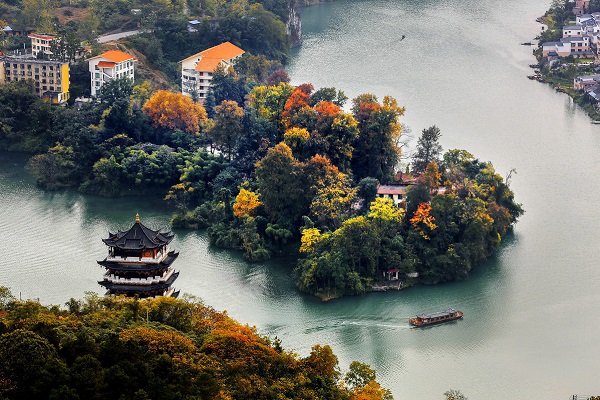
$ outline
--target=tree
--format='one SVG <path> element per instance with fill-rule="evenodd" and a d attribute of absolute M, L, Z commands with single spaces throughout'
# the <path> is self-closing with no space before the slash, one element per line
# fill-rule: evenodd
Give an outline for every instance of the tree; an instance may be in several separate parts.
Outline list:
<path fill-rule="evenodd" d="M 422 135 L 418 140 L 416 151 L 412 158 L 412 170 L 417 173 L 423 173 L 430 162 L 435 161 L 438 163 L 442 148 L 438 141 L 441 136 L 441 132 L 439 128 L 434 125 L 422 131 Z"/>
<path fill-rule="evenodd" d="M 362 94 L 353 100 L 352 113 L 358 124 L 359 133 L 353 145 L 354 149 L 351 163 L 353 172 L 358 180 L 367 177 L 373 177 L 384 183 L 391 179 L 401 153 L 399 142 L 402 131 L 398 118 L 404 114 L 405 109 L 399 106 L 394 98 L 388 96 L 384 97 L 383 104 L 379 103 L 376 96 L 369 94 Z"/>
<path fill-rule="evenodd" d="M 300 218 L 304 208 L 298 201 L 301 195 L 299 184 L 299 170 L 297 160 L 293 157 L 291 149 L 284 143 L 280 143 L 267 151 L 267 155 L 256 164 L 256 175 L 263 203 L 272 221 L 277 221 L 283 218 L 287 224 L 289 224 Z"/>
<path fill-rule="evenodd" d="M 254 192 L 241 188 L 239 193 L 236 197 L 236 200 L 233 206 L 234 215 L 239 218 L 245 215 L 254 216 L 256 209 L 262 204 L 259 200 L 259 195 Z"/>
<path fill-rule="evenodd" d="M 368 177 L 360 180 L 359 185 L 358 193 L 359 197 L 363 199 L 363 208 L 367 208 L 375 199 L 377 195 L 377 190 L 379 183 L 377 179 Z"/>
<path fill-rule="evenodd" d="M 206 120 L 206 111 L 201 105 L 194 103 L 192 99 L 180 93 L 176 93 L 164 90 L 159 90 L 147 100 L 143 107 L 143 111 L 150 117 L 154 126 L 171 130 L 179 129 L 194 134 L 198 133 L 199 129 L 200 123 Z"/>
<path fill-rule="evenodd" d="M 280 83 L 289 84 L 290 80 L 290 78 L 286 71 L 283 69 L 278 69 L 274 71 L 267 77 L 267 78 L 265 82 L 267 86 L 276 86 L 280 84 Z"/>
<path fill-rule="evenodd" d="M 343 107 L 348 99 L 344 92 L 333 87 L 326 87 L 316 90 L 311 96 L 311 104 L 315 105 L 322 101 L 326 101 L 331 102 L 341 107 Z"/>
<path fill-rule="evenodd" d="M 214 118 L 215 112 L 215 107 L 221 105 L 225 100 L 234 101 L 237 105 L 242 106 L 247 92 L 242 79 L 229 67 L 226 71 L 220 64 L 213 74 L 209 90 L 204 104 L 209 117 Z"/>
<path fill-rule="evenodd" d="M 221 104 L 215 108 L 214 124 L 209 132 L 209 136 L 214 140 L 216 144 L 224 148 L 230 162 L 231 161 L 234 149 L 242 135 L 244 128 L 242 121 L 244 117 L 244 111 L 235 101 L 223 100 Z"/>
<path fill-rule="evenodd" d="M 125 76 L 116 78 L 104 83 L 100 90 L 98 97 L 101 101 L 110 105 L 116 101 L 122 99 L 129 99 L 132 93 L 133 85 L 133 81 L 129 78 Z"/>
<path fill-rule="evenodd" d="M 459 390 L 455 390 L 453 389 L 444 393 L 444 396 L 446 396 L 446 400 L 468 400 L 466 396 L 464 396 Z"/>
<path fill-rule="evenodd" d="M 53 190 L 70 186 L 71 182 L 74 178 L 73 173 L 75 165 L 73 161 L 73 149 L 68 146 L 64 146 L 58 143 L 54 147 L 50 148 L 47 153 L 37 155 L 31 158 L 27 165 L 27 170 L 35 176 L 38 184 L 46 189 Z"/>

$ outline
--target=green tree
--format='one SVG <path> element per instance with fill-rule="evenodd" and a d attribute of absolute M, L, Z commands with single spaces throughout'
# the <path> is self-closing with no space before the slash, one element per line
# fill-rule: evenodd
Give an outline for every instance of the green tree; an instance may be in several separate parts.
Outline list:
<path fill-rule="evenodd" d="M 74 179 L 73 174 L 75 164 L 73 161 L 74 156 L 72 147 L 64 146 L 58 143 L 54 147 L 50 148 L 47 153 L 34 156 L 29 161 L 27 165 L 27 170 L 36 177 L 37 183 L 46 189 L 53 190 L 70 186 Z"/>
<path fill-rule="evenodd" d="M 103 102 L 112 105 L 115 101 L 123 99 L 129 99 L 133 92 L 133 82 L 129 77 L 124 76 L 117 78 L 113 79 L 105 83 L 100 90 L 98 97 Z"/>
<path fill-rule="evenodd" d="M 221 104 L 215 108 L 214 124 L 209 133 L 215 143 L 223 148 L 228 157 L 229 161 L 231 161 L 236 146 L 243 133 L 244 127 L 243 123 L 244 111 L 235 101 L 223 100 Z"/>
<path fill-rule="evenodd" d="M 441 130 L 435 125 L 423 130 L 416 147 L 416 152 L 412 157 L 412 170 L 417 173 L 421 173 L 424 172 L 429 163 L 433 161 L 439 162 L 439 158 L 443 147 L 439 143 L 439 139 L 441 136 Z"/>

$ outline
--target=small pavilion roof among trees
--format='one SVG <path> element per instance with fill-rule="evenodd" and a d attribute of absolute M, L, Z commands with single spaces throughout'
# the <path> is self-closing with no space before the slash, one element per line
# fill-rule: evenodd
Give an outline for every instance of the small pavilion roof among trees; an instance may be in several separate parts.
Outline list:
<path fill-rule="evenodd" d="M 128 296 L 149 297 L 164 295 L 177 297 L 178 293 L 171 286 L 180 274 L 173 269 L 172 264 L 178 257 L 178 253 L 170 250 L 169 245 L 174 237 L 170 232 L 164 233 L 159 230 L 152 230 L 141 223 L 139 215 L 136 214 L 135 224 L 128 230 L 115 233 L 109 233 L 109 238 L 102 240 L 109 248 L 107 257 L 97 263 L 107 270 L 103 280 L 98 283 L 107 289 L 107 295 L 118 295 L 123 294 Z"/>

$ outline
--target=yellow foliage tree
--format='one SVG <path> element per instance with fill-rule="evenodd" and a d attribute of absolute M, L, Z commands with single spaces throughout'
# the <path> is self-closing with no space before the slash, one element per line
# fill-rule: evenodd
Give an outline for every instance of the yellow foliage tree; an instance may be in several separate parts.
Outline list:
<path fill-rule="evenodd" d="M 245 215 L 253 216 L 256 209 L 262 204 L 259 200 L 259 195 L 251 191 L 241 188 L 239 193 L 236 197 L 236 201 L 234 205 L 233 204 L 234 215 L 239 218 Z"/>
<path fill-rule="evenodd" d="M 207 119 L 206 111 L 202 106 L 196 103 L 189 97 L 185 96 L 180 93 L 176 93 L 164 90 L 160 90 L 150 97 L 143 106 L 143 110 L 151 119 L 155 127 L 159 127 L 176 130 L 177 129 L 194 134 L 198 133 L 200 124 Z"/>
<path fill-rule="evenodd" d="M 316 245 L 321 239 L 321 234 L 318 228 L 306 228 L 302 232 L 300 251 L 306 253 L 314 251 Z"/>
<path fill-rule="evenodd" d="M 376 198 L 370 205 L 370 211 L 368 215 L 369 218 L 379 220 L 397 222 L 401 222 L 404 215 L 405 210 L 400 208 L 396 207 L 392 199 L 386 198 Z"/>

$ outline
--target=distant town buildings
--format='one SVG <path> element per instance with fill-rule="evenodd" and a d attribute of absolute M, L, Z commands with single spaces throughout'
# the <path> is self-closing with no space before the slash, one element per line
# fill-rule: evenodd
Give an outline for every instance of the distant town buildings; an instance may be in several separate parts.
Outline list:
<path fill-rule="evenodd" d="M 127 77 L 133 82 L 135 78 L 135 64 L 137 60 L 134 56 L 118 50 L 111 50 L 89 59 L 89 67 L 91 83 L 91 96 L 95 97 L 98 96 L 100 90 L 105 83 L 114 79 L 122 77 Z"/>
<path fill-rule="evenodd" d="M 37 59 L 4 56 L 0 58 L 0 82 L 5 83 L 25 80 L 29 80 L 33 81 L 36 94 L 43 99 L 53 104 L 61 104 L 66 102 L 69 98 L 69 63 L 58 61 L 37 60 Z"/>
<path fill-rule="evenodd" d="M 226 70 L 234 65 L 235 61 L 243 55 L 245 51 L 229 42 L 226 42 L 193 55 L 181 61 L 182 67 L 182 86 L 181 90 L 183 95 L 194 97 L 202 104 L 208 93 L 211 83 L 213 74 L 217 67 L 221 66 Z"/>

